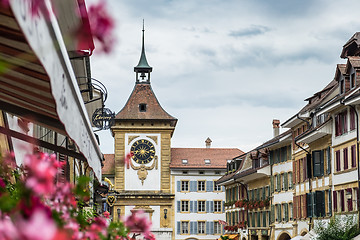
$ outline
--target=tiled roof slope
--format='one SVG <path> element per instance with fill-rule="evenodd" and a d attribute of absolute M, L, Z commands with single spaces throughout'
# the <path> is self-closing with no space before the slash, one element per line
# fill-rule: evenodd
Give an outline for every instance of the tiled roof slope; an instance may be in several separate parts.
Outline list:
<path fill-rule="evenodd" d="M 105 160 L 104 165 L 102 169 L 102 174 L 105 175 L 114 175 L 115 173 L 115 155 L 113 154 L 104 154 L 104 156 Z"/>
<path fill-rule="evenodd" d="M 208 169 L 214 168 L 218 169 L 221 168 L 226 169 L 227 160 L 231 160 L 236 157 L 244 153 L 240 149 L 234 148 L 171 148 L 171 161 L 170 168 L 210 168 Z M 187 159 L 188 163 L 183 165 L 182 161 L 183 159 Z M 205 159 L 210 159 L 210 164 L 205 164 Z"/>
<path fill-rule="evenodd" d="M 115 119 L 130 120 L 135 120 L 137 119 L 142 120 L 146 119 L 153 120 L 172 120 L 177 121 L 177 119 L 173 117 L 169 114 L 162 108 L 155 95 L 152 89 L 150 84 L 146 83 L 139 83 L 134 85 L 135 86 L 127 102 L 121 111 L 116 115 Z M 139 104 L 143 104 L 146 103 L 146 111 L 140 112 L 139 108 Z"/>

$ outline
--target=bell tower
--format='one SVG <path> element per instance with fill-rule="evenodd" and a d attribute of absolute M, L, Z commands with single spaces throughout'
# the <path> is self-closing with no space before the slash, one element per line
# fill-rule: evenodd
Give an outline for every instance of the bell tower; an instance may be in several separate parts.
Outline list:
<path fill-rule="evenodd" d="M 157 239 L 171 239 L 174 221 L 173 216 L 171 213 L 174 209 L 174 195 L 171 190 L 170 162 L 171 160 L 171 138 L 174 132 L 177 120 L 162 108 L 152 89 L 150 81 L 150 74 L 152 70 L 147 61 L 145 53 L 144 40 L 144 26 L 143 24 L 142 35 L 142 47 L 140 59 L 138 65 L 133 69 L 136 74 L 136 79 L 134 88 L 124 107 L 116 114 L 114 127 L 113 125 L 111 129 L 114 138 L 115 146 L 115 189 L 118 193 L 116 196 L 117 199 L 114 207 L 114 211 L 126 216 L 131 214 L 134 211 L 141 210 L 148 214 L 152 224 L 152 231 L 155 235 Z M 125 161 L 125 156 L 131 154 L 132 156 L 130 161 Z"/>

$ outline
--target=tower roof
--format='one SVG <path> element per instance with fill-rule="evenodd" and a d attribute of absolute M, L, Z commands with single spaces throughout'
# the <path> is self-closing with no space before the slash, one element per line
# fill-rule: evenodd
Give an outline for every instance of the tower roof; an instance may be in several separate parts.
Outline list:
<path fill-rule="evenodd" d="M 168 120 L 175 121 L 174 123 L 176 125 L 177 119 L 170 115 L 162 108 L 153 91 L 150 84 L 142 83 L 144 84 L 136 84 L 128 100 L 123 109 L 119 111 L 114 119 L 131 120 Z"/>
<path fill-rule="evenodd" d="M 137 72 L 143 70 L 147 70 L 145 71 L 150 72 L 152 71 L 152 67 L 150 67 L 147 61 L 145 52 L 144 41 L 144 31 L 145 33 L 144 26 L 144 20 L 143 22 L 143 26 L 142 33 L 143 31 L 142 38 L 142 49 L 140 59 L 138 64 L 135 68 L 134 66 L 134 71 Z"/>

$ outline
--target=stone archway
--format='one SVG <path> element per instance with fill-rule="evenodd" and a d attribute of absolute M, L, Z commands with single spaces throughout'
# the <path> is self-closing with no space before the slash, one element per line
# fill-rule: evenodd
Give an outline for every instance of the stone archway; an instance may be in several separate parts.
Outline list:
<path fill-rule="evenodd" d="M 286 232 L 284 232 L 280 234 L 278 238 L 278 240 L 290 240 L 291 238 L 291 236 Z"/>

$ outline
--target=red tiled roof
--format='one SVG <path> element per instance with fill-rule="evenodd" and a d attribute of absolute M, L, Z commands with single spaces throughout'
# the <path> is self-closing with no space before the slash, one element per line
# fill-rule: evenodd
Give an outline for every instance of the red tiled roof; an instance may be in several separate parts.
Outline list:
<path fill-rule="evenodd" d="M 121 111 L 116 115 L 115 119 L 130 120 L 137 120 L 135 119 L 144 120 L 148 119 L 151 120 L 172 120 L 176 124 L 177 119 L 173 117 L 169 114 L 162 108 L 155 95 L 152 89 L 150 84 L 146 83 L 139 83 L 134 85 L 135 86 L 127 102 Z M 146 111 L 139 111 L 139 104 L 146 104 Z"/>
<path fill-rule="evenodd" d="M 115 155 L 113 154 L 104 154 L 105 162 L 104 160 L 104 165 L 102 169 L 102 174 L 108 175 L 112 175 L 115 174 Z"/>
<path fill-rule="evenodd" d="M 170 168 L 226 168 L 227 160 L 230 160 L 244 153 L 240 149 L 234 148 L 171 148 L 171 161 Z M 187 159 L 188 163 L 183 165 L 182 161 L 183 159 Z M 205 159 L 210 159 L 210 164 L 205 164 Z"/>

